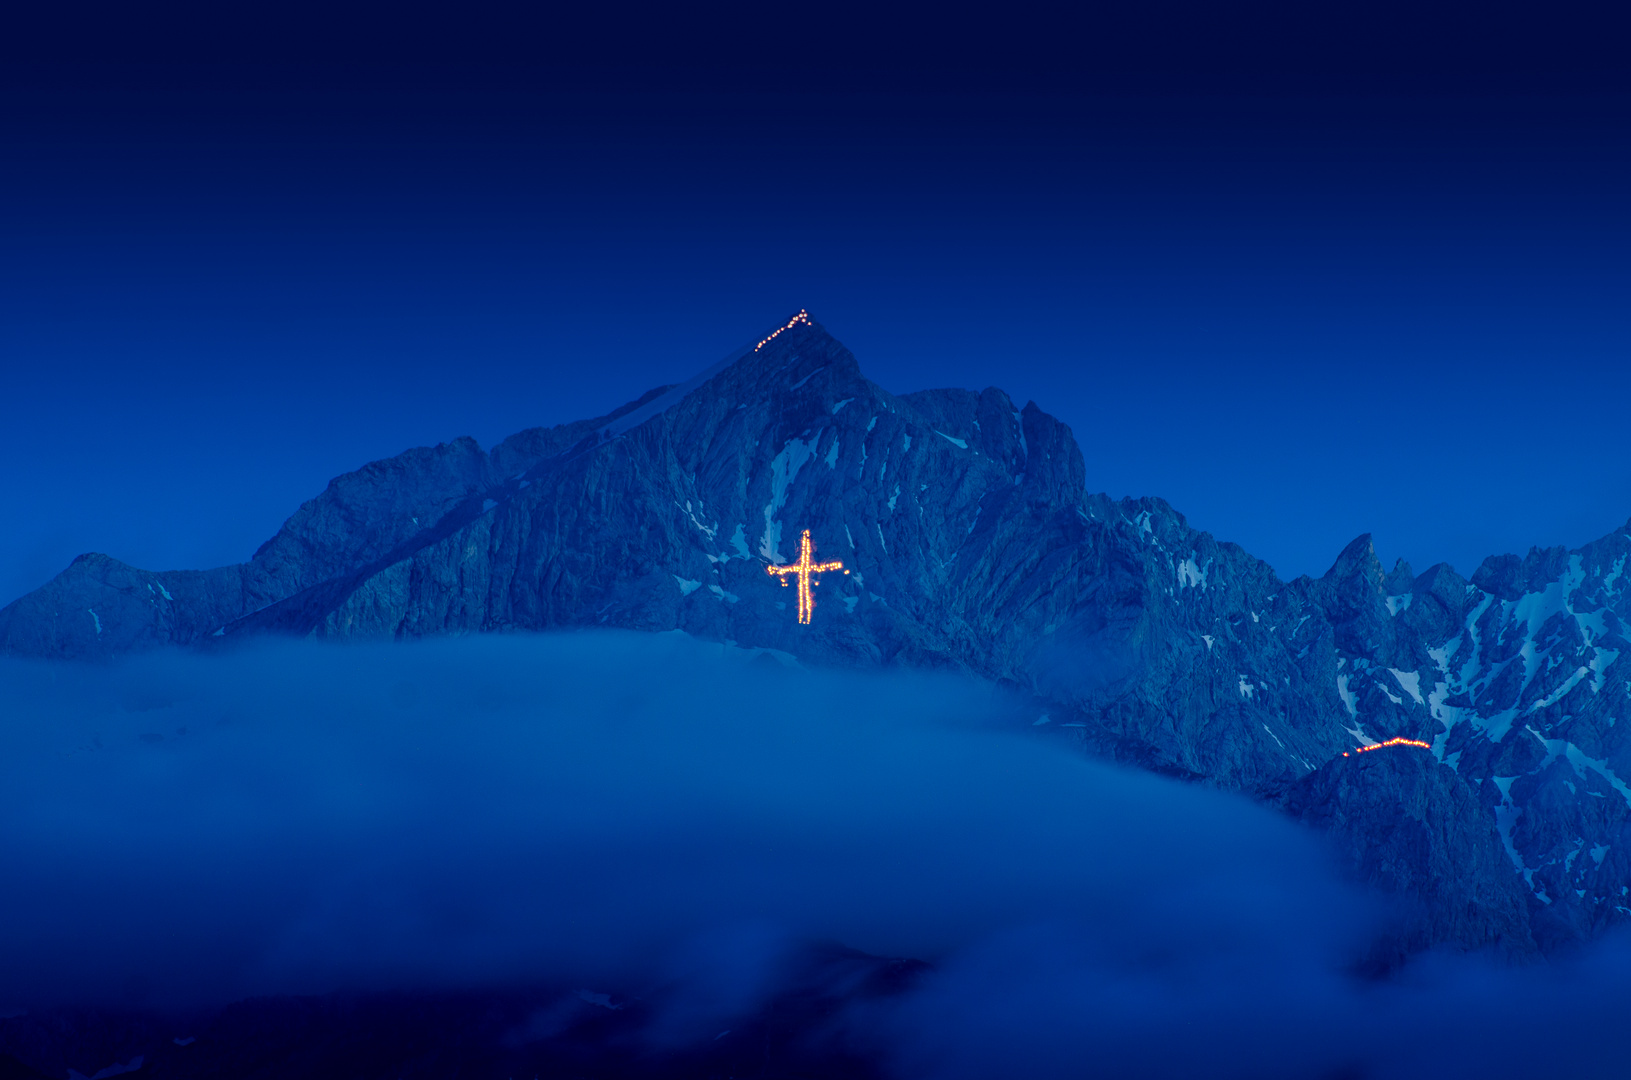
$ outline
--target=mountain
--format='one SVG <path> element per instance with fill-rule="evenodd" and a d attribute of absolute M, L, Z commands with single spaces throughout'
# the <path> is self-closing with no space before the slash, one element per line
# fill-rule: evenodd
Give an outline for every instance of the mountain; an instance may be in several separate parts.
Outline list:
<path fill-rule="evenodd" d="M 336 479 L 244 564 L 204 571 L 146 572 L 101 555 L 83 555 L 52 582 L 0 611 L 0 650 L 15 656 L 100 660 L 147 647 L 207 645 L 264 633 L 359 639 L 598 626 L 687 633 L 823 664 L 931 667 L 970 671 L 1030 703 L 1025 725 L 1101 756 L 1250 795 L 1327 830 L 1356 875 L 1402 898 L 1394 954 L 1440 945 L 1522 956 L 1591 935 L 1630 916 L 1631 687 L 1625 579 L 1631 524 L 1577 551 L 1550 549 L 1488 559 L 1468 581 L 1443 564 L 1422 572 L 1380 565 L 1368 536 L 1350 543 L 1323 577 L 1286 581 L 1239 547 L 1195 530 L 1160 498 L 1116 500 L 1088 493 L 1085 462 L 1068 428 L 1030 403 L 1020 409 L 998 388 L 890 394 L 864 378 L 853 355 L 802 312 L 774 333 L 681 385 L 657 388 L 606 417 L 516 434 L 486 453 L 471 439 L 411 451 Z M 795 594 L 764 569 L 793 559 L 807 528 L 822 559 L 841 559 L 849 572 L 820 577 L 812 623 L 797 622 Z M 1398 737 L 1429 745 L 1356 749 Z"/>

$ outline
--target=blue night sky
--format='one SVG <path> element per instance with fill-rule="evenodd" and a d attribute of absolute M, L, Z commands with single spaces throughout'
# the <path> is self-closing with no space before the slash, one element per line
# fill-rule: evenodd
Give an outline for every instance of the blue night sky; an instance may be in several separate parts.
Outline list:
<path fill-rule="evenodd" d="M 0 604 L 40 585 L 88 549 L 156 570 L 241 562 L 330 477 L 408 448 L 472 434 L 485 446 L 517 430 L 601 414 L 655 385 L 682 380 L 805 306 L 888 391 L 997 385 L 1070 423 L 1083 449 L 1090 489 L 1166 498 L 1195 525 L 1267 559 L 1282 576 L 1322 573 L 1349 539 L 1371 531 L 1383 558 L 1471 571 L 1486 554 L 1589 541 L 1631 518 L 1631 84 L 1605 43 L 1583 59 L 1559 48 L 1598 36 L 1506 22 L 1501 36 L 1462 35 L 1449 15 L 1395 35 L 1394 10 L 1259 33 L 1272 11 L 1221 28 L 1178 6 L 1173 23 L 1022 18 L 992 30 L 958 7 L 931 33 L 902 16 L 866 23 L 856 9 L 815 26 L 757 15 L 746 27 L 546 21 L 441 28 L 414 7 L 387 33 L 343 18 L 309 41 L 296 24 L 124 25 L 109 17 L 55 49 L 0 56 L 0 456 Z"/>

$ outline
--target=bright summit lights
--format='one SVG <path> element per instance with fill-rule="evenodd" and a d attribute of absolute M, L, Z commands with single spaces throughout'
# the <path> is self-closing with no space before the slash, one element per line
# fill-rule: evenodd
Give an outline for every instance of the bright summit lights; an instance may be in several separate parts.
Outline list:
<path fill-rule="evenodd" d="M 805 310 L 801 309 L 787 324 L 773 332 L 757 344 L 753 351 L 757 352 L 766 344 L 782 333 L 800 323 L 810 324 L 810 320 Z"/>

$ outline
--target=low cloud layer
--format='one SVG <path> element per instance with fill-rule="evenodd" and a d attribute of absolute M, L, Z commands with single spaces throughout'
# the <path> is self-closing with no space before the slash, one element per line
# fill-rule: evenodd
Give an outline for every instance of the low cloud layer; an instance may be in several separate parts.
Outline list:
<path fill-rule="evenodd" d="M 465 639 L 387 646 L 264 645 L 212 657 L 164 653 L 105 668 L 0 663 L 0 922 L 0 1007 L 66 1003 L 191 1008 L 263 993 L 553 983 L 616 989 L 685 985 L 651 1037 L 679 1045 L 773 993 L 783 955 L 801 941 L 832 940 L 877 954 L 931 959 L 938 967 L 912 995 L 854 1010 L 844 1023 L 903 1076 L 1080 1075 L 1095 1062 L 1113 1074 L 1320 1075 L 1408 1075 L 1451 1047 L 1495 1074 L 1546 1046 L 1586 1074 L 1615 1052 L 1612 1012 L 1631 1003 L 1624 956 L 1611 944 L 1584 964 L 1505 973 L 1469 961 L 1422 963 L 1393 984 L 1364 984 L 1343 972 L 1375 924 L 1375 906 L 1332 878 L 1317 840 L 1245 800 L 1093 763 L 1010 728 L 1005 702 L 967 681 L 905 674 L 811 673 L 678 636 L 572 635 Z M 1570 1017 L 1599 1018 L 1597 1027 L 1551 1042 L 1525 1033 Z"/>

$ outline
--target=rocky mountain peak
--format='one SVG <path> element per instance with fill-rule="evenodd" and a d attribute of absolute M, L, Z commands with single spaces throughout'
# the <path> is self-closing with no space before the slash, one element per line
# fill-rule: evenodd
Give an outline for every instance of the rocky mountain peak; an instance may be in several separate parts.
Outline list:
<path fill-rule="evenodd" d="M 1390 609 L 1387 603 L 1389 577 L 1378 557 L 1370 534 L 1363 534 L 1348 545 L 1320 581 L 1325 599 L 1324 606 L 1337 631 L 1339 647 L 1355 654 L 1377 658 L 1391 651 L 1393 632 Z"/>
<path fill-rule="evenodd" d="M 755 400 L 773 401 L 782 404 L 801 399 L 830 406 L 837 400 L 832 394 L 855 394 L 870 387 L 854 355 L 820 324 L 804 315 L 785 324 L 778 332 L 728 366 L 723 378 L 726 389 L 722 396 L 735 397 L 737 404 Z"/>
<path fill-rule="evenodd" d="M 1413 587 L 1415 576 L 1409 564 L 1403 558 L 1399 558 L 1383 580 L 1383 586 L 1387 594 L 1391 596 L 1402 595 L 1411 591 Z"/>
<path fill-rule="evenodd" d="M 1473 575 L 1472 584 L 1507 601 L 1513 601 L 1549 581 L 1556 580 L 1566 568 L 1569 554 L 1566 548 L 1560 546 L 1549 548 L 1532 548 L 1524 558 L 1511 554 L 1488 557 Z"/>
<path fill-rule="evenodd" d="M 1097 755 L 1268 799 L 1342 836 L 1357 873 L 1425 900 L 1409 944 L 1532 947 L 1519 923 L 1526 902 L 1537 941 L 1630 920 L 1631 768 L 1631 526 L 1572 553 L 1557 547 L 1486 560 L 1471 584 L 1442 564 L 1417 577 L 1402 559 L 1385 571 L 1368 533 L 1353 540 L 1319 580 L 1281 581 L 1267 564 L 1194 528 L 1162 499 L 1088 495 L 1085 462 L 1069 428 L 1030 401 L 1019 409 L 1003 390 L 931 389 L 895 396 L 867 380 L 852 353 L 802 311 L 687 380 L 653 389 L 605 416 L 515 434 L 487 453 L 468 438 L 412 450 L 343 475 L 299 509 L 247 563 L 207 570 L 151 573 L 102 556 L 83 556 L 50 584 L 0 610 L 0 653 L 93 660 L 160 646 L 201 647 L 267 633 L 350 639 L 601 627 L 690 634 L 794 662 L 959 669 L 1001 687 L 1023 727 Z M 767 567 L 789 562 L 806 528 L 821 554 L 849 572 L 819 579 L 808 625 Z M 1395 734 L 1430 744 L 1418 746 L 1349 761 L 1342 753 Z M 1437 876 L 1460 873 L 1462 879 L 1432 900 Z"/>
<path fill-rule="evenodd" d="M 1375 549 L 1372 534 L 1366 533 L 1357 537 L 1343 549 L 1321 580 L 1334 585 L 1340 585 L 1350 582 L 1362 583 L 1366 587 L 1381 588 L 1387 575 Z"/>

